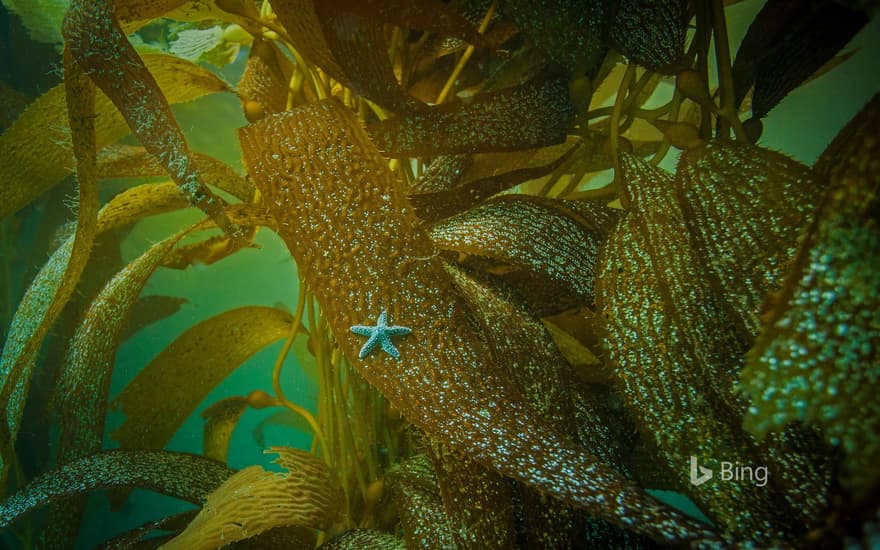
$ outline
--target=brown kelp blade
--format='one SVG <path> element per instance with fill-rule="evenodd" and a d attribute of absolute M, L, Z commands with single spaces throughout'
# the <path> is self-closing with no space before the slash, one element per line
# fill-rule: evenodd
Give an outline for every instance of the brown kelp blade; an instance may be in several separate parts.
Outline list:
<path fill-rule="evenodd" d="M 749 347 L 761 328 L 762 305 L 770 293 L 776 291 L 795 251 L 797 237 L 805 230 L 821 192 L 820 182 L 810 175 L 806 167 L 778 153 L 740 142 L 712 142 L 681 155 L 675 181 L 686 224 L 692 235 L 699 255 L 716 292 L 722 299 L 745 344 Z"/>
<path fill-rule="evenodd" d="M 98 154 L 98 174 L 100 178 L 131 178 L 155 176 L 164 176 L 168 173 L 144 148 L 140 147 L 124 145 L 113 145 L 107 147 Z M 196 166 L 202 174 L 206 183 L 222 190 L 230 194 L 241 201 L 246 202 L 252 199 L 254 190 L 253 186 L 233 168 L 224 162 L 203 153 L 194 153 L 193 158 Z"/>
<path fill-rule="evenodd" d="M 158 159 L 192 202 L 212 218 L 218 226 L 231 236 L 236 237 L 239 230 L 228 219 L 223 209 L 224 203 L 208 189 L 193 160 L 182 132 L 172 114 L 168 103 L 156 81 L 123 32 L 109 2 L 105 0 L 74 0 L 64 20 L 63 33 L 67 44 L 76 60 L 117 107 L 132 131 L 148 151 Z"/>
<path fill-rule="evenodd" d="M 830 185 L 780 292 L 773 299 L 775 306 L 766 316 L 764 330 L 749 353 L 746 367 L 741 373 L 741 388 L 752 400 L 744 426 L 759 436 L 782 429 L 786 424 L 797 421 L 818 426 L 828 442 L 844 449 L 843 482 L 859 499 L 876 490 L 878 479 L 876 464 L 880 456 L 880 402 L 877 397 L 880 374 L 880 277 L 876 262 L 880 255 L 880 170 L 877 163 L 880 153 L 876 137 L 880 131 L 880 100 L 876 97 L 857 117 L 850 148 L 831 169 Z"/>
<path fill-rule="evenodd" d="M 399 514 L 407 547 L 428 550 L 443 548 L 455 548 L 455 543 L 444 507 L 439 487 L 433 467 L 425 455 L 417 455 L 397 465 L 389 472 L 387 477 Z"/>
<path fill-rule="evenodd" d="M 501 152 L 540 147 L 564 142 L 567 130 L 574 116 L 574 110 L 569 98 L 567 82 L 556 77 L 536 79 L 521 85 L 494 92 L 488 92 L 467 100 L 454 101 L 427 108 L 372 124 L 367 128 L 379 150 L 390 156 L 432 156 L 464 153 Z"/>
<path fill-rule="evenodd" d="M 618 524 L 667 541 L 717 540 L 710 530 L 654 500 L 622 476 L 547 427 L 529 408 L 515 397 L 469 325 L 466 307 L 457 297 L 428 236 L 413 226 L 417 222 L 406 200 L 403 185 L 393 174 L 354 116 L 336 101 L 323 101 L 270 117 L 240 130 L 247 167 L 278 225 L 278 231 L 293 255 L 343 353 L 366 380 L 376 387 L 409 421 L 443 443 L 481 463 Z M 389 345 L 358 358 L 365 339 L 350 330 L 354 325 L 372 325 L 384 311 L 387 324 L 408 326 L 411 334 L 392 338 L 399 360 Z"/>
<path fill-rule="evenodd" d="M 738 106 L 754 84 L 752 110 L 755 117 L 763 117 L 785 97 L 836 55 L 861 29 L 868 21 L 868 15 L 834 2 L 827 1 L 803 4 L 779 0 L 770 0 L 765 4 L 748 29 L 736 57 L 733 67 L 736 101 Z"/>
<path fill-rule="evenodd" d="M 414 195 L 410 197 L 411 202 L 416 209 L 418 216 L 427 221 L 432 221 L 448 217 L 482 202 L 494 195 L 529 180 L 540 178 L 553 172 L 572 156 L 579 147 L 576 143 L 558 157 L 547 164 L 520 168 L 499 174 L 465 182 L 450 189 L 434 192 Z"/>
<path fill-rule="evenodd" d="M 511 0 L 500 4 L 501 10 L 515 21 L 527 36 L 554 61 L 570 73 L 595 75 L 601 63 L 605 48 L 603 44 L 609 17 L 608 8 L 609 2 L 595 2 L 587 0 L 553 0 L 541 2 L 535 2 L 531 0 Z"/>
<path fill-rule="evenodd" d="M 65 106 L 65 84 L 60 84 L 35 100 L 7 131 L 0 136 L 0 218 L 20 209 L 59 183 L 76 169 Z M 187 102 L 210 93 L 228 91 L 228 86 L 212 73 L 191 62 L 165 54 L 146 54 L 143 59 L 169 103 Z M 99 91 L 95 99 L 95 115 L 96 147 L 99 151 L 123 137 L 130 131 L 125 121 L 108 97 Z"/>
<path fill-rule="evenodd" d="M 566 289 L 584 303 L 591 304 L 593 299 L 593 272 L 599 241 L 596 235 L 563 209 L 558 208 L 557 201 L 521 195 L 498 197 L 481 206 L 439 222 L 430 228 L 429 235 L 438 249 L 489 258 L 525 269 Z"/>
<path fill-rule="evenodd" d="M 225 463 L 227 459 L 229 444 L 233 431 L 242 415 L 249 405 L 246 397 L 234 396 L 216 402 L 202 412 L 200 416 L 204 419 L 203 440 L 203 454 L 207 457 Z"/>
<path fill-rule="evenodd" d="M 407 111 L 419 103 L 404 92 L 396 78 L 390 59 L 382 22 L 371 17 L 340 9 L 337 2 L 323 2 L 319 0 L 271 0 L 274 10 L 292 40 L 292 44 L 307 61 L 323 70 L 331 77 L 360 95 L 393 112 Z"/>
<path fill-rule="evenodd" d="M 157 531 L 168 531 L 175 533 L 183 530 L 186 526 L 197 514 L 198 510 L 196 509 L 164 517 L 157 520 L 151 521 L 131 530 L 127 531 L 108 540 L 97 547 L 96 550 L 131 550 L 140 549 L 139 543 L 149 535 Z M 166 538 L 174 535 L 165 535 Z"/>
<path fill-rule="evenodd" d="M 514 547 L 516 543 L 516 535 L 512 486 L 507 479 L 497 472 L 459 453 L 452 451 L 445 445 L 436 441 L 429 441 L 428 454 L 435 472 L 448 525 L 453 527 L 451 534 L 456 548 L 470 548 L 501 549 Z"/>
<path fill-rule="evenodd" d="M 341 490 L 336 486 L 326 465 L 321 459 L 304 451 L 286 447 L 272 447 L 265 452 L 279 455 L 275 461 L 288 472 L 282 473 L 264 470 L 261 466 L 252 466 L 234 474 L 208 496 L 202 510 L 183 532 L 162 547 L 167 549 L 210 550 L 258 535 L 270 529 L 287 526 L 296 526 L 320 529 L 329 527 L 340 505 Z"/>
<path fill-rule="evenodd" d="M 615 48 L 636 63 L 652 70 L 669 71 L 683 55 L 688 21 L 688 0 L 656 0 L 648 3 L 637 0 L 621 0 L 614 3 L 608 29 L 608 39 Z"/>
<path fill-rule="evenodd" d="M 127 448 L 163 448 L 182 424 L 211 390 L 253 354 L 288 334 L 293 319 L 288 312 L 268 307 L 250 306 L 231 310 L 212 317 L 188 329 L 141 370 L 138 374 L 111 403 L 111 408 L 121 409 L 127 419 L 109 435 Z M 193 372 L 198 372 L 199 376 L 193 378 Z"/>
<path fill-rule="evenodd" d="M 170 317 L 178 312 L 183 305 L 189 303 L 187 299 L 179 297 L 158 295 L 141 296 L 131 309 L 127 323 L 121 337 L 123 342 L 146 327 Z"/>
<path fill-rule="evenodd" d="M 406 550 L 408 547 L 405 540 L 395 535 L 373 530 L 361 529 L 355 529 L 344 533 L 320 546 L 320 550 L 361 550 L 367 548 L 375 550 Z"/>
<path fill-rule="evenodd" d="M 37 509 L 100 489 L 127 488 L 137 488 L 146 489 L 194 503 L 201 504 L 207 496 L 235 472 L 221 463 L 197 455 L 160 450 L 127 450 L 116 449 L 103 451 L 77 459 L 38 477 L 22 490 L 8 498 L 0 507 L 0 527 L 6 527 L 26 514 Z"/>
<path fill-rule="evenodd" d="M 77 222 L 75 232 L 53 255 L 28 288 L 15 314 L 0 359 L 0 485 L 4 484 L 13 459 L 13 448 L 18 432 L 33 369 L 44 338 L 70 298 L 86 265 L 98 228 L 98 197 L 96 167 L 95 88 L 74 60 L 69 51 L 65 50 L 64 57 L 65 76 L 68 82 L 65 95 L 73 149 L 77 164 L 76 172 L 79 185 Z"/>
<path fill-rule="evenodd" d="M 62 464 L 100 451 L 103 440 L 109 386 L 117 349 L 129 310 L 136 301 L 146 282 L 172 247 L 191 230 L 186 229 L 159 242 L 126 266 L 109 281 L 91 303 L 69 344 L 68 351 L 58 376 L 55 407 L 60 420 L 60 428 L 57 446 L 57 463 Z M 54 508 L 45 536 L 48 546 L 60 547 L 70 545 L 75 538 L 81 519 L 85 512 L 86 498 L 82 497 L 66 506 Z"/>

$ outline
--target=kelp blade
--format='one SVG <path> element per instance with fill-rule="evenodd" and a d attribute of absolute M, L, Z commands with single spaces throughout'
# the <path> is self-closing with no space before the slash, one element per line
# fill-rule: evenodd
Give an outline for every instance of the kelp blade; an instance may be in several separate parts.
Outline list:
<path fill-rule="evenodd" d="M 98 489 L 127 488 L 142 488 L 198 504 L 235 472 L 221 463 L 197 455 L 160 450 L 116 450 L 104 451 L 72 461 L 35 479 L 24 489 L 13 495 L 0 506 L 0 527 L 6 527 L 24 515 L 49 504 L 85 494 Z"/>
<path fill-rule="evenodd" d="M 378 388 L 413 424 L 477 461 L 615 522 L 669 541 L 715 540 L 711 531 L 653 500 L 617 473 L 541 424 L 529 407 L 511 397 L 510 390 L 469 327 L 466 309 L 457 297 L 426 235 L 414 227 L 416 220 L 406 201 L 401 182 L 396 180 L 352 113 L 335 101 L 323 101 L 265 119 L 240 131 L 247 166 L 278 224 L 279 232 L 296 260 L 343 352 L 366 380 Z M 363 340 L 349 330 L 352 325 L 372 322 L 384 309 L 391 323 L 407 325 L 413 333 L 399 343 L 400 360 L 377 353 L 358 359 Z"/>
<path fill-rule="evenodd" d="M 0 136 L 0 218 L 17 211 L 59 183 L 75 169 L 65 106 L 65 85 L 61 83 L 33 102 L 8 130 Z M 166 54 L 145 54 L 143 60 L 170 104 L 188 102 L 208 94 L 229 90 L 228 86 L 209 71 L 187 61 Z M 95 99 L 95 113 L 96 147 L 98 151 L 122 138 L 130 131 L 124 120 L 106 95 L 98 93 Z"/>
<path fill-rule="evenodd" d="M 223 209 L 224 202 L 207 187 L 194 161 L 182 132 L 172 114 L 168 102 L 153 76 L 123 32 L 108 0 L 74 0 L 64 19 L 63 32 L 67 44 L 76 60 L 117 107 L 134 134 L 149 152 L 163 164 L 170 176 L 180 187 L 193 204 L 203 210 L 225 233 L 238 238 L 239 229 L 230 222 Z"/>
<path fill-rule="evenodd" d="M 210 391 L 253 354 L 288 334 L 292 321 L 291 315 L 284 311 L 270 307 L 249 306 L 228 311 L 210 318 L 188 329 L 141 370 L 138 374 L 111 403 L 111 408 L 120 409 L 127 416 L 122 425 L 109 435 L 127 448 L 163 448 Z"/>
<path fill-rule="evenodd" d="M 15 444 L 32 373 L 43 339 L 73 293 L 87 262 L 98 228 L 98 199 L 96 161 L 95 88 L 67 50 L 64 56 L 65 76 L 68 82 L 65 95 L 73 150 L 77 164 L 78 195 L 79 203 L 75 233 L 53 255 L 29 287 L 17 309 L 0 358 L 0 486 L 4 485 L 12 462 Z"/>
<path fill-rule="evenodd" d="M 252 537 L 277 527 L 296 526 L 320 529 L 328 527 L 337 510 L 340 491 L 333 483 L 330 472 L 322 460 L 302 450 L 284 447 L 272 447 L 265 452 L 280 455 L 275 461 L 288 472 L 282 473 L 268 471 L 258 466 L 252 466 L 236 473 L 209 495 L 201 511 L 185 530 L 162 547 L 168 550 L 210 550 Z"/>

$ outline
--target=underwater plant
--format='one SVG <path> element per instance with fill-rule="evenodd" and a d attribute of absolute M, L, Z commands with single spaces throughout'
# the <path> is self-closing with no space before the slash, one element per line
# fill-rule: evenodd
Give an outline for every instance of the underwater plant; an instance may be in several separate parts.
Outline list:
<path fill-rule="evenodd" d="M 839 53 L 870 21 L 877 2 L 768 0 L 757 12 L 734 56 L 723 0 L 325 0 L 75 0 L 52 3 L 34 36 L 60 39 L 61 83 L 28 103 L 10 92 L 0 122 L 0 207 L 5 251 L 31 230 L 21 221 L 58 202 L 58 189 L 75 189 L 74 221 L 39 218 L 49 256 L 14 297 L 12 254 L 2 259 L 8 298 L 0 372 L 0 522 L 6 543 L 26 548 L 76 548 L 88 524 L 100 524 L 87 496 L 102 489 L 117 510 L 144 488 L 192 504 L 107 539 L 100 548 L 404 548 L 871 547 L 880 537 L 880 399 L 880 96 L 873 97 L 810 167 L 761 145 L 764 118 L 798 87 L 846 63 L 852 52 Z M 142 294 L 158 270 L 190 270 L 243 256 L 267 230 L 279 237 L 296 266 L 295 309 L 249 304 L 195 322 L 148 361 L 113 395 L 119 350 L 132 335 L 186 307 L 184 297 Z M 217 93 L 236 94 L 247 125 L 214 139 L 240 145 L 240 160 L 196 152 L 172 106 Z M 234 430 L 255 410 L 270 410 L 252 436 L 281 469 L 231 466 Z M 134 223 L 179 210 L 198 213 L 123 261 L 122 248 Z M 279 342 L 281 350 L 252 386 L 217 400 L 213 391 L 248 359 Z M 291 395 L 290 354 L 318 388 L 314 409 Z M 173 451 L 172 438 L 199 409 L 205 432 L 193 452 Z M 307 448 L 265 444 L 272 426 L 309 434 Z M 689 498 L 691 509 L 657 496 L 665 491 Z M 60 34 L 44 26 L 64 8 Z"/>

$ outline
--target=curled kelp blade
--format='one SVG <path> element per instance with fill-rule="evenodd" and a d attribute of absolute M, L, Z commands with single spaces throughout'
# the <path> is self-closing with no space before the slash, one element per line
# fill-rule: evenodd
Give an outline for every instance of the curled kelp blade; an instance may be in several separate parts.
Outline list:
<path fill-rule="evenodd" d="M 440 490 L 432 464 L 425 455 L 417 455 L 397 465 L 387 475 L 397 508 L 408 548 L 429 550 L 438 549 L 451 549 L 456 548 L 451 526 L 445 511 Z"/>
<path fill-rule="evenodd" d="M 608 8 L 609 2 L 553 0 L 542 2 L 534 2 L 530 0 L 513 0 L 501 3 L 500 9 L 514 21 L 530 39 L 554 61 L 569 72 L 576 75 L 585 73 L 593 77 L 598 70 L 605 52 L 603 43 L 609 16 Z"/>
<path fill-rule="evenodd" d="M 111 403 L 112 408 L 121 410 L 126 417 L 122 425 L 110 434 L 121 446 L 129 448 L 163 448 L 181 425 L 213 388 L 253 354 L 288 334 L 293 319 L 288 312 L 269 307 L 249 306 L 227 311 L 203 321 L 187 330 L 144 367 Z M 156 416 L 155 410 L 163 410 L 162 415 Z"/>
<path fill-rule="evenodd" d="M 822 184 L 810 174 L 805 166 L 778 153 L 740 142 L 714 141 L 681 155 L 675 181 L 685 221 L 693 237 L 699 255 L 717 295 L 721 297 L 745 344 L 749 347 L 762 326 L 760 317 L 765 299 L 777 289 L 795 251 L 797 238 L 805 230 L 820 194 Z"/>
<path fill-rule="evenodd" d="M 457 297 L 428 236 L 414 226 L 416 220 L 406 200 L 402 182 L 396 179 L 352 112 L 333 100 L 302 106 L 243 128 L 240 134 L 248 170 L 278 223 L 278 232 L 291 251 L 342 352 L 365 379 L 377 388 L 409 421 L 443 443 L 481 463 L 615 523 L 669 542 L 717 541 L 711 530 L 659 503 L 623 477 L 545 425 L 524 403 L 517 399 L 469 325 L 467 309 Z M 410 328 L 409 336 L 394 336 L 383 348 L 397 351 L 399 359 L 379 349 L 359 358 L 365 340 L 350 329 L 356 325 L 372 325 L 383 312 L 386 323 Z"/>
<path fill-rule="evenodd" d="M 180 549 L 193 550 L 211 550 L 230 543 L 250 538 L 275 527 L 293 526 L 322 529 L 330 526 L 340 505 L 341 490 L 335 485 L 330 472 L 322 460 L 304 451 L 286 447 L 272 447 L 265 452 L 279 455 L 275 462 L 287 471 L 283 473 L 268 471 L 259 466 L 252 466 L 236 473 L 209 495 L 201 511 L 183 532 L 162 547 L 168 550 Z"/>
<path fill-rule="evenodd" d="M 0 136 L 0 218 L 20 209 L 59 183 L 75 169 L 65 105 L 65 84 L 60 84 L 35 100 L 10 128 Z M 187 61 L 165 54 L 144 55 L 144 61 L 170 104 L 190 101 L 207 94 L 228 90 L 228 86 L 209 71 Z M 129 133 L 129 128 L 110 100 L 101 92 L 95 98 L 95 115 L 96 147 L 99 151 Z"/>
<path fill-rule="evenodd" d="M 132 550 L 140 548 L 140 543 L 149 535 L 156 531 L 168 531 L 175 533 L 183 530 L 196 515 L 199 511 L 196 509 L 165 517 L 152 521 L 146 523 L 136 528 L 116 536 L 98 546 L 96 550 Z"/>
<path fill-rule="evenodd" d="M 425 168 L 421 175 L 413 181 L 409 191 L 414 195 L 445 191 L 455 186 L 461 179 L 465 171 L 473 163 L 471 155 L 464 154 L 456 155 L 441 155 L 432 160 Z"/>
<path fill-rule="evenodd" d="M 246 238 L 240 239 L 233 239 L 225 235 L 215 235 L 201 241 L 180 246 L 170 253 L 163 261 L 163 266 L 168 268 L 182 270 L 192 266 L 208 266 L 228 257 L 245 248 L 260 248 L 251 242 L 255 234 L 255 228 L 246 228 L 241 231 Z"/>
<path fill-rule="evenodd" d="M 190 200 L 212 218 L 218 226 L 231 236 L 236 236 L 239 230 L 228 219 L 223 209 L 224 202 L 208 188 L 194 162 L 185 139 L 156 80 L 124 34 L 108 0 L 73 0 L 64 22 L 63 31 L 67 45 L 77 61 L 117 107 L 131 130 L 148 151 L 157 158 Z"/>
<path fill-rule="evenodd" d="M 652 70 L 670 71 L 683 55 L 689 14 L 687 0 L 663 0 L 648 2 L 642 2 L 638 0 L 621 0 L 614 3 L 608 29 L 608 41 L 619 51 L 631 60 Z"/>
<path fill-rule="evenodd" d="M 452 451 L 444 444 L 430 440 L 428 448 L 428 455 L 434 468 L 448 525 L 456 548 L 473 548 L 500 549 L 513 547 L 516 543 L 516 532 L 513 511 L 513 495 L 511 483 L 496 471 L 474 461 L 465 455 Z"/>
<path fill-rule="evenodd" d="M 62 464 L 99 451 L 103 441 L 109 386 L 117 349 L 129 310 L 136 301 L 144 286 L 163 258 L 191 229 L 187 228 L 154 245 L 138 258 L 127 265 L 109 281 L 91 303 L 69 344 L 67 355 L 59 372 L 56 392 L 55 409 L 60 419 L 60 427 L 57 445 L 57 463 Z M 48 528 L 44 535 L 47 544 L 51 547 L 65 547 L 75 540 L 81 519 L 85 512 L 86 499 L 84 497 L 66 506 L 53 508 Z"/>
<path fill-rule="evenodd" d="M 198 504 L 235 472 L 221 463 L 197 455 L 160 450 L 126 450 L 117 449 L 100 452 L 74 460 L 33 480 L 27 487 L 8 498 L 0 507 L 0 527 L 6 527 L 26 514 L 37 509 L 100 489 L 125 488 L 139 488 L 149 490 Z"/>
<path fill-rule="evenodd" d="M 414 195 L 410 197 L 411 202 L 416 209 L 418 216 L 427 221 L 432 221 L 448 217 L 482 202 L 494 195 L 526 181 L 539 178 L 551 173 L 557 169 L 573 155 L 579 147 L 577 143 L 548 164 L 525 167 L 498 174 L 468 181 L 447 190 Z"/>
<path fill-rule="evenodd" d="M 0 359 L 0 484 L 4 484 L 13 459 L 13 448 L 17 436 L 34 366 L 44 338 L 70 298 L 86 265 L 98 228 L 98 198 L 96 164 L 95 88 L 69 52 L 64 50 L 64 72 L 68 82 L 65 95 L 78 183 L 78 204 L 76 230 L 53 255 L 28 288 L 13 318 Z"/>
<path fill-rule="evenodd" d="M 98 156 L 98 174 L 100 178 L 130 178 L 167 175 L 165 169 L 142 147 L 122 145 L 113 145 L 105 148 Z M 226 163 L 203 153 L 194 153 L 193 157 L 195 164 L 202 174 L 206 183 L 222 190 L 244 202 L 250 201 L 253 197 L 254 187 L 247 180 Z"/>
<path fill-rule="evenodd" d="M 800 85 L 832 58 L 855 36 L 868 21 L 868 15 L 828 0 L 806 4 L 790 2 L 783 0 L 770 0 L 764 6 L 750 26 L 738 51 L 733 67 L 737 106 L 753 85 L 752 112 L 757 117 L 762 118 L 787 95 Z"/>
<path fill-rule="evenodd" d="M 493 259 L 525 269 L 566 289 L 585 303 L 593 303 L 593 272 L 600 239 L 571 214 L 558 206 L 553 200 L 518 195 L 497 198 L 481 206 L 439 222 L 430 228 L 429 234 L 435 246 L 443 250 Z"/>
<path fill-rule="evenodd" d="M 810 524 L 824 498 L 825 484 L 810 468 L 798 472 L 798 459 L 787 460 L 770 450 L 764 449 L 739 429 L 743 406 L 731 391 L 740 353 L 735 337 L 702 274 L 673 191 L 671 175 L 626 155 L 621 160 L 624 200 L 629 212 L 603 247 L 598 269 L 597 306 L 606 323 L 605 348 L 624 397 L 644 437 L 652 439 L 667 466 L 707 515 L 736 537 L 766 543 L 792 538 L 802 527 L 795 516 Z M 698 485 L 689 484 L 685 467 L 691 456 L 717 469 L 719 459 L 765 464 L 771 476 L 782 481 L 771 489 L 747 484 L 730 485 L 711 481 Z M 809 499 L 802 497 L 804 485 L 811 487 Z"/>
<path fill-rule="evenodd" d="M 324 2 L 312 0 L 272 0 L 272 5 L 279 20 L 285 27 L 295 48 L 310 63 L 322 69 L 331 77 L 366 98 L 385 108 L 395 112 L 411 109 L 419 103 L 402 90 L 391 65 L 383 24 L 380 20 L 347 10 L 341 9 L 338 2 Z"/>
<path fill-rule="evenodd" d="M 312 428 L 303 416 L 286 408 L 283 408 L 266 417 L 259 422 L 253 430 L 251 434 L 255 443 L 260 449 L 266 447 L 266 440 L 265 433 L 267 427 L 283 427 L 292 430 L 298 431 L 308 435 L 314 432 Z"/>
<path fill-rule="evenodd" d="M 880 252 L 880 205 L 878 199 L 880 176 L 876 160 L 879 153 L 876 137 L 880 131 L 880 101 L 876 96 L 849 128 L 855 140 L 830 170 L 830 185 L 779 293 L 773 299 L 774 307 L 765 318 L 765 326 L 749 355 L 739 386 L 752 400 L 745 422 L 746 429 L 760 436 L 780 429 L 795 420 L 820 427 L 827 442 L 844 449 L 843 483 L 858 499 L 868 495 L 878 484 L 876 464 L 880 453 L 880 401 L 876 400 L 880 375 L 880 271 L 876 268 Z"/>
<path fill-rule="evenodd" d="M 226 463 L 230 439 L 234 429 L 245 410 L 249 407 L 247 398 L 239 396 L 233 396 L 216 402 L 202 412 L 200 416 L 204 419 L 203 438 L 203 456 Z"/>
<path fill-rule="evenodd" d="M 467 100 L 453 101 L 423 109 L 369 125 L 368 130 L 378 148 L 388 156 L 431 156 L 466 153 L 501 152 L 540 147 L 563 142 L 575 113 L 569 98 L 567 83 L 561 78 L 541 78 L 507 89 L 481 94 Z"/>

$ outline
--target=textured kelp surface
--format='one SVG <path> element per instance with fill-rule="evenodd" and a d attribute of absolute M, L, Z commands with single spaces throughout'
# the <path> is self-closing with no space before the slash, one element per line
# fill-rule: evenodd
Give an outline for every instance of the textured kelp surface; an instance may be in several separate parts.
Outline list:
<path fill-rule="evenodd" d="M 63 38 L 58 74 L 31 88 L 32 100 L 0 81 L 0 286 L 6 293 L 0 384 L 1 546 L 52 548 L 96 545 L 92 525 L 128 524 L 126 532 L 102 531 L 100 548 L 446 548 L 867 547 L 877 538 L 878 380 L 878 121 L 876 99 L 837 136 L 811 168 L 761 144 L 762 118 L 803 83 L 826 77 L 859 53 L 839 51 L 877 11 L 865 2 L 766 2 L 747 29 L 728 29 L 726 1 L 392 0 L 74 0 L 64 5 L 38 0 L 22 20 L 33 36 Z M 139 487 L 197 505 L 133 520 L 142 509 Z M 208 299 L 174 291 L 228 268 L 237 275 Z M 651 489 L 688 496 L 706 522 L 652 497 Z M 91 492 L 109 490 L 112 511 L 106 519 L 85 506 Z M 251 465 L 253 447 L 278 455 L 277 469 Z M 237 94 L 177 107 L 217 91 Z M 294 262 L 296 280 L 275 280 Z M 238 271 L 253 259 L 260 272 Z"/>

